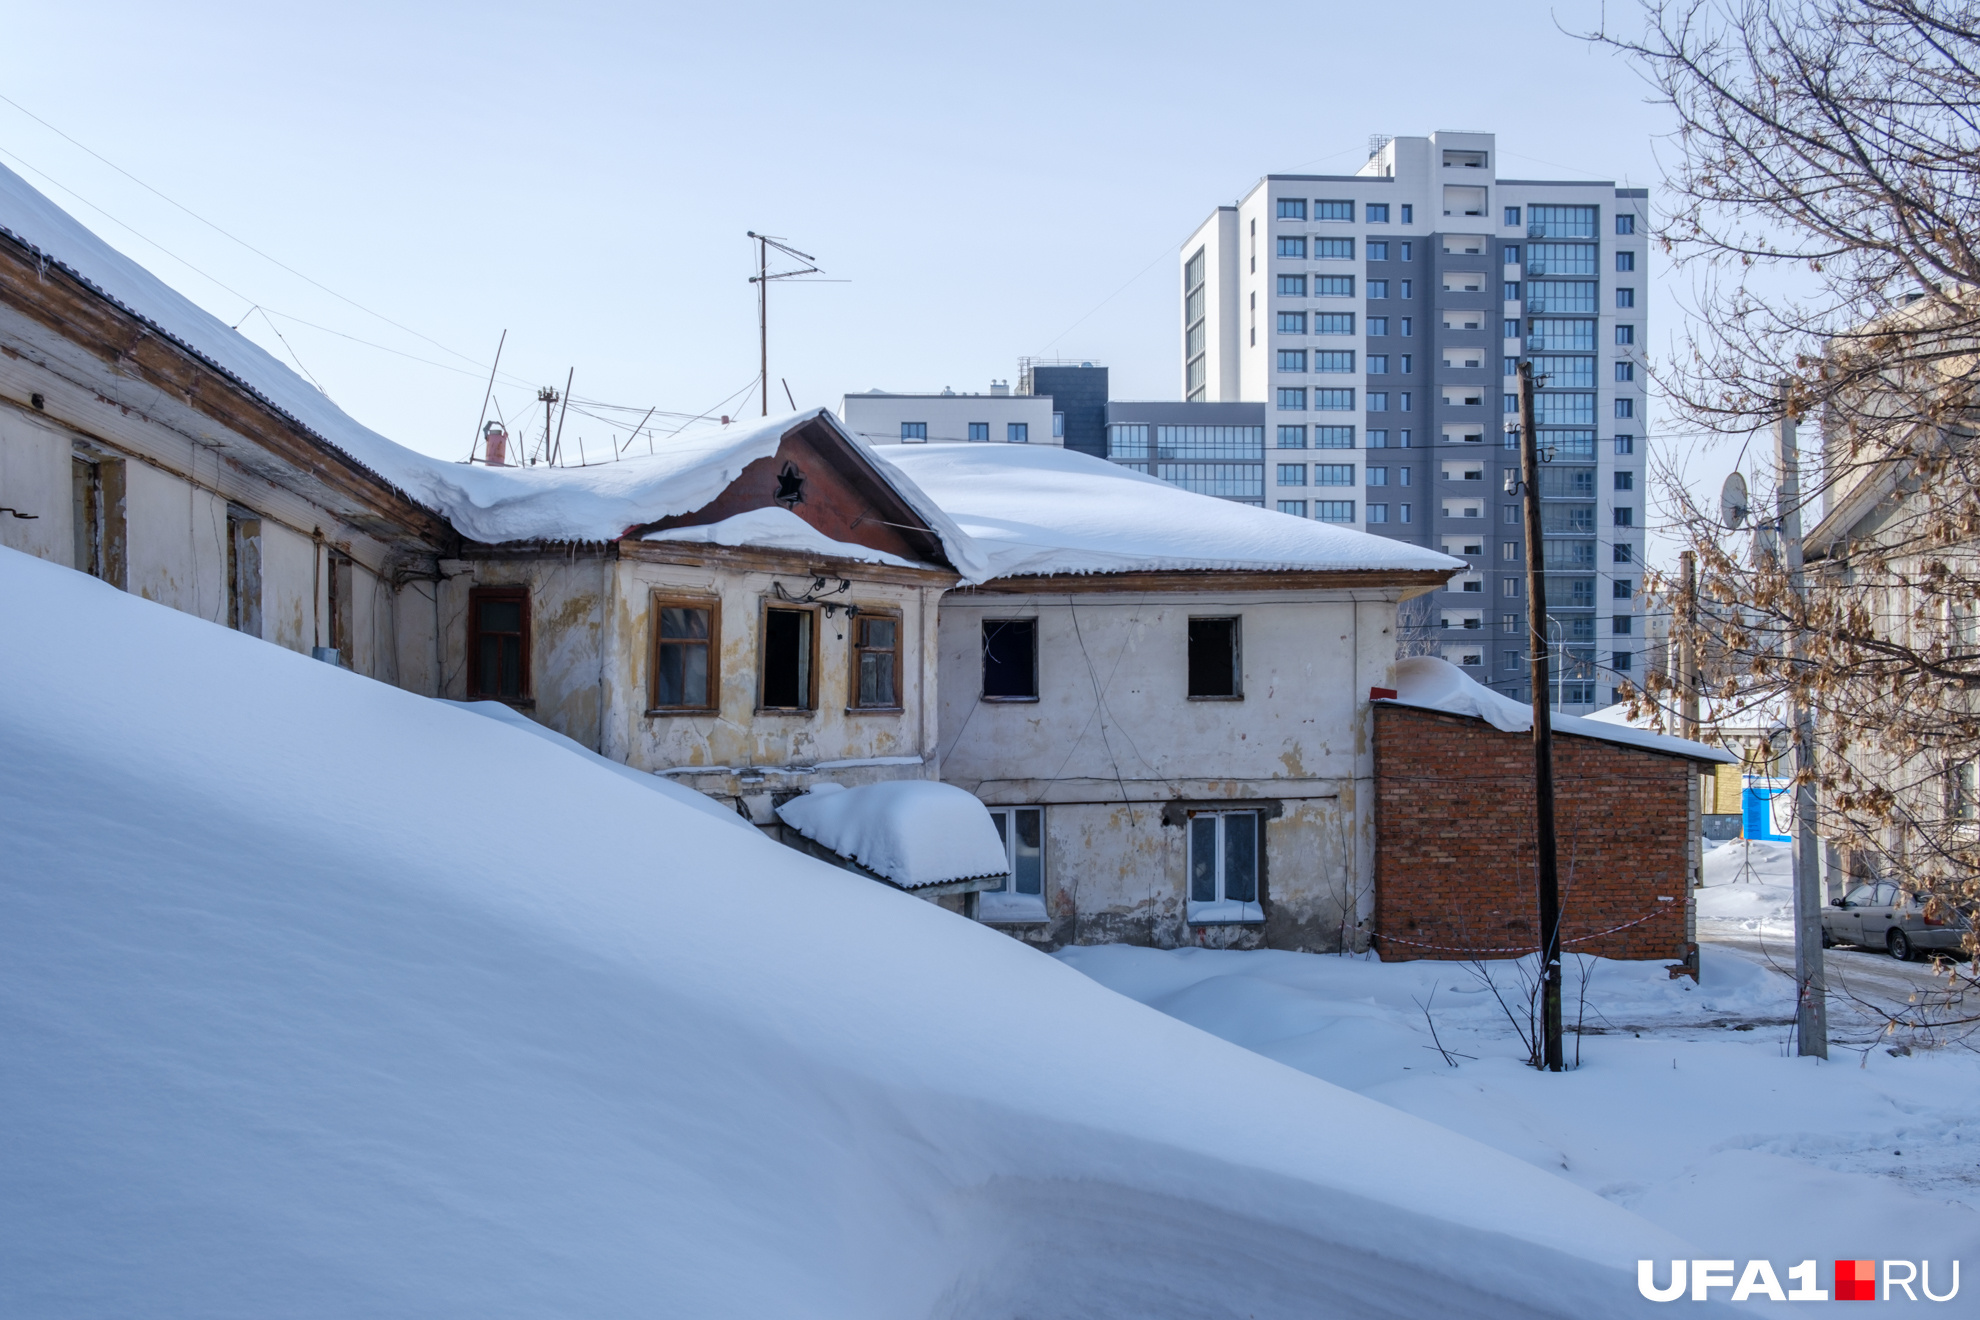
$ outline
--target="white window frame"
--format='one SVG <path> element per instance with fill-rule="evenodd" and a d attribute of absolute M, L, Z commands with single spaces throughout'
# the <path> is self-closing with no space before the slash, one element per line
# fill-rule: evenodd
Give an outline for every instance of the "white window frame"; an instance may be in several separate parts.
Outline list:
<path fill-rule="evenodd" d="M 1255 809 L 1243 810 L 1191 810 L 1186 817 L 1186 863 L 1184 880 L 1188 923 L 1193 924 L 1255 924 L 1265 921 L 1262 906 L 1257 900 L 1263 881 L 1265 834 L 1263 813 Z M 1254 831 L 1252 901 L 1235 900 L 1226 897 L 1227 821 L 1240 817 L 1250 820 Z M 1213 821 L 1214 854 L 1212 872 L 1215 897 L 1208 902 L 1197 899 L 1194 883 L 1198 845 L 1199 822 Z"/>
<path fill-rule="evenodd" d="M 998 823 L 1004 845 L 1009 871 L 1000 889 L 977 891 L 977 920 L 984 922 L 1003 924 L 1045 923 L 1049 920 L 1045 897 L 1047 865 L 1046 860 L 1047 844 L 1045 811 L 1043 807 L 988 807 L 992 820 Z M 1034 813 L 1038 820 L 1039 894 L 1018 894 L 1015 890 L 1017 867 L 1017 817 L 1022 813 Z"/>

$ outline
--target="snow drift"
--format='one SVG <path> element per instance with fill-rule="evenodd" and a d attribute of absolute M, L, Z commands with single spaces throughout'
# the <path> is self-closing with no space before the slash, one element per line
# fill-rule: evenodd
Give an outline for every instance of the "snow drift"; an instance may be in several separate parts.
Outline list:
<path fill-rule="evenodd" d="M 995 825 L 984 805 L 969 792 L 945 783 L 909 780 L 872 784 L 849 789 L 835 783 L 820 783 L 776 809 L 780 819 L 805 837 L 908 890 L 1008 873 L 1006 854 Z"/>
<path fill-rule="evenodd" d="M 71 571 L 0 550 L 9 623 L 0 640 L 0 1064 L 0 1313 L 49 1316 L 517 1316 L 1598 1315 L 1637 1309 L 1633 1260 L 1696 1254 L 1644 1222 L 1521 1162 L 1162 1017 L 998 933 L 771 843 L 521 729 L 401 692 L 123 594 Z"/>

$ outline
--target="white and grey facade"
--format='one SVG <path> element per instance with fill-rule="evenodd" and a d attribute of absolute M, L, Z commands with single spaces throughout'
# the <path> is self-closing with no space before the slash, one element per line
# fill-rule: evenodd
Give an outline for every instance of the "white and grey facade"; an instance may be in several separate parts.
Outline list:
<path fill-rule="evenodd" d="M 1063 419 L 1050 396 L 1011 393 L 1008 382 L 993 382 L 988 393 L 893 393 L 879 390 L 843 395 L 840 418 L 848 430 L 873 444 L 966 442 L 1015 443 L 1063 445 Z"/>
<path fill-rule="evenodd" d="M 1443 132 L 1388 140 L 1356 175 L 1268 175 L 1234 206 L 1219 207 L 1180 248 L 1182 397 L 1188 401 L 1263 405 L 1265 505 L 1445 550 L 1474 566 L 1428 603 L 1444 656 L 1507 695 L 1526 696 L 1524 547 L 1519 500 L 1503 490 L 1519 459 L 1505 428 L 1516 411 L 1515 368 L 1523 354 L 1535 363 L 1542 448 L 1552 453 L 1541 486 L 1548 611 L 1558 647 L 1556 703 L 1571 709 L 1607 703 L 1622 680 L 1640 682 L 1643 663 L 1640 613 L 1645 500 L 1644 385 L 1638 354 L 1647 340 L 1648 192 L 1604 183 L 1500 178 L 1493 134 Z"/>

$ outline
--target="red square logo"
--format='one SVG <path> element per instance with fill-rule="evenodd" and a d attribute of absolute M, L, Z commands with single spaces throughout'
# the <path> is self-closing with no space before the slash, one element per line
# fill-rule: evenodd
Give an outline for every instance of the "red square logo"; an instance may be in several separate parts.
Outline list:
<path fill-rule="evenodd" d="M 1872 1260 L 1835 1261 L 1835 1300 L 1876 1300 L 1876 1262 Z"/>

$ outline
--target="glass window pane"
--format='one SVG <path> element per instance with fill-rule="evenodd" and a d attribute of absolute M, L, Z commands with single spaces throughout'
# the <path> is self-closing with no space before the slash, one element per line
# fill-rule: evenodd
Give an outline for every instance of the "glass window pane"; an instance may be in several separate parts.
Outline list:
<path fill-rule="evenodd" d="M 1013 812 L 1016 838 L 1013 857 L 1014 887 L 1017 894 L 1042 895 L 1042 811 L 1038 809 L 1019 809 Z"/>
<path fill-rule="evenodd" d="M 708 701 L 707 647 L 701 644 L 663 644 L 660 650 L 657 701 L 662 707 L 707 707 Z"/>
<path fill-rule="evenodd" d="M 515 634 L 492 639 L 498 643 L 500 650 L 500 686 L 492 690 L 504 697 L 518 697 L 522 695 L 520 684 L 521 662 L 520 637 Z"/>
<path fill-rule="evenodd" d="M 1225 840 L 1224 873 L 1224 896 L 1227 900 L 1248 903 L 1257 902 L 1257 815 L 1249 813 L 1223 816 Z"/>
<path fill-rule="evenodd" d="M 858 704 L 863 707 L 891 707 L 897 704 L 894 688 L 894 667 L 892 654 L 887 652 L 861 654 L 859 660 L 859 691 Z"/>
<path fill-rule="evenodd" d="M 1198 815 L 1190 819 L 1190 901 L 1202 903 L 1211 903 L 1217 901 L 1216 867 L 1217 817 L 1209 815 Z"/>
<path fill-rule="evenodd" d="M 522 606 L 519 600 L 483 600 L 479 608 L 479 620 L 482 631 L 498 633 L 516 633 L 521 631 Z"/>
<path fill-rule="evenodd" d="M 661 637 L 666 638 L 683 638 L 704 639 L 709 636 L 709 610 L 687 607 L 663 607 L 661 611 Z"/>
<path fill-rule="evenodd" d="M 889 619 L 870 619 L 864 621 L 865 643 L 868 647 L 891 650 L 895 644 L 896 621 Z"/>

